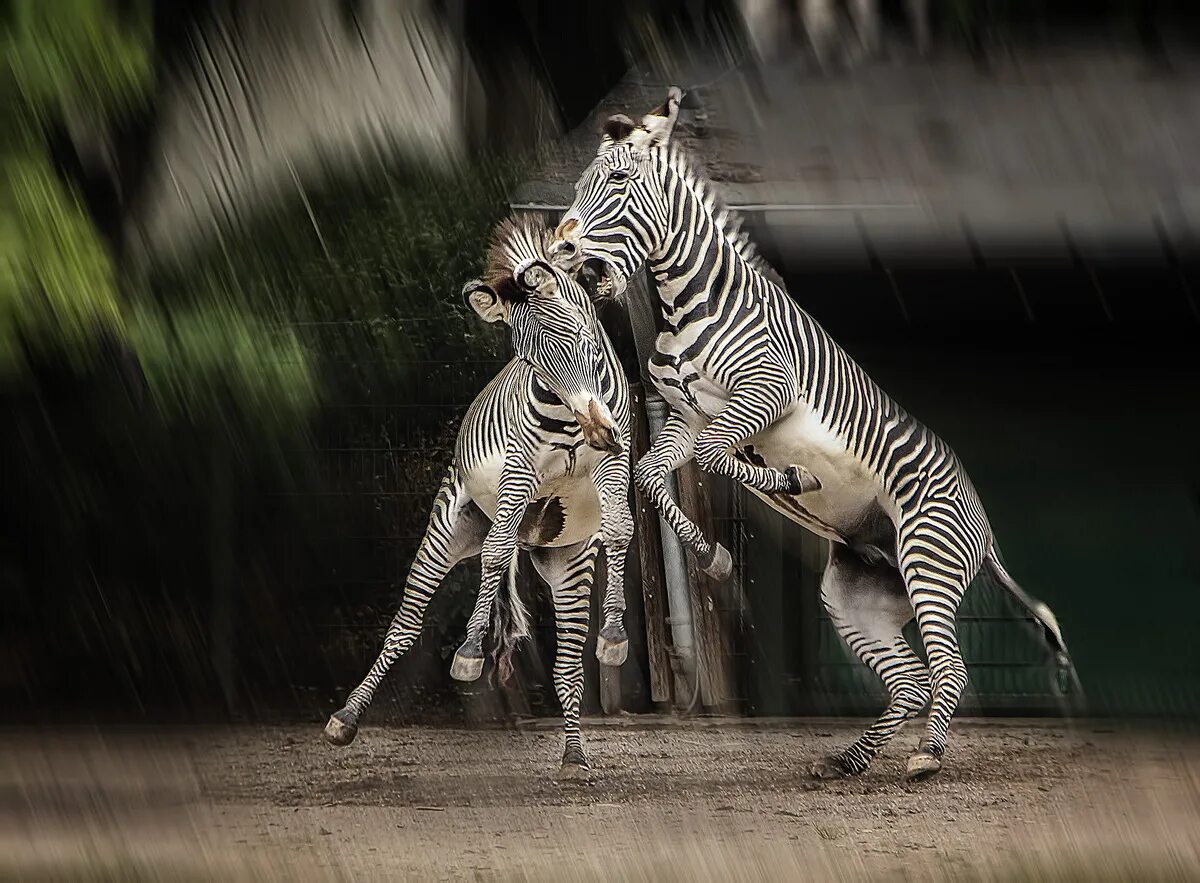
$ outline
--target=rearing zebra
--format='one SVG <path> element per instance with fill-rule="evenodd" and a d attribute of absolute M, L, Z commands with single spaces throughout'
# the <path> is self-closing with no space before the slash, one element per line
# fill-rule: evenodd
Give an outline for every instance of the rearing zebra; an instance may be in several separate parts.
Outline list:
<path fill-rule="evenodd" d="M 634 478 L 711 573 L 727 573 L 727 552 L 709 544 L 670 500 L 663 478 L 693 455 L 702 469 L 740 481 L 778 511 L 831 541 L 822 587 L 822 599 L 844 641 L 882 680 L 892 698 L 883 714 L 853 745 L 814 764 L 813 775 L 824 777 L 860 774 L 902 725 L 931 703 L 926 733 L 906 766 L 909 780 L 929 776 L 940 770 L 950 723 L 967 679 L 956 631 L 956 614 L 966 587 L 981 566 L 987 566 L 1041 624 L 1061 663 L 1069 665 L 1060 630 L 1050 610 L 1025 594 L 1000 566 L 985 512 L 963 467 L 948 445 L 889 398 L 824 330 L 792 300 L 737 229 L 736 219 L 717 202 L 710 185 L 670 139 L 683 94 L 672 88 L 665 104 L 635 123 L 623 114 L 607 119 L 598 154 L 580 178 L 551 250 L 556 262 L 571 269 L 598 258 L 606 275 L 600 288 L 617 295 L 644 263 L 656 282 L 661 324 L 649 370 L 655 385 L 673 409 L 666 426 L 635 470 Z M 902 627 L 915 617 L 928 658 L 928 668 L 903 637 Z"/>
<path fill-rule="evenodd" d="M 527 548 L 535 567 L 551 588 L 558 635 L 553 677 L 565 720 L 565 746 L 559 778 L 578 778 L 589 769 L 578 725 L 583 681 L 582 649 L 588 633 L 590 594 L 600 546 L 607 554 L 607 587 L 596 654 L 603 665 L 622 665 L 629 647 L 623 625 L 625 556 L 634 529 L 628 501 L 629 457 L 623 442 L 629 435 L 630 418 L 628 382 L 588 295 L 570 275 L 547 264 L 545 252 L 549 231 L 527 221 L 501 223 L 494 235 L 485 281 L 469 281 L 462 291 L 468 303 L 487 321 L 507 323 L 516 355 L 485 388 L 468 409 L 457 437 L 454 458 L 435 500 L 429 523 L 408 577 L 401 606 L 387 632 L 383 650 L 365 678 L 325 727 L 326 738 L 335 745 L 348 745 L 356 735 L 357 723 L 389 668 L 416 641 L 429 600 L 453 566 L 466 557 L 481 554 L 482 582 L 463 645 L 456 652 L 450 674 L 461 681 L 479 678 L 484 663 L 483 636 L 496 603 L 498 669 L 505 677 L 515 643 L 528 634 L 528 617 L 515 589 L 518 550 Z M 496 597 L 507 572 L 507 596 Z"/>

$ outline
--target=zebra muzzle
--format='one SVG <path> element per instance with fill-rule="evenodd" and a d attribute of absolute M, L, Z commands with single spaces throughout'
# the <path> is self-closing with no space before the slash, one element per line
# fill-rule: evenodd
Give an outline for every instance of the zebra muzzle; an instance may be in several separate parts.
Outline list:
<path fill-rule="evenodd" d="M 616 428 L 602 410 L 596 400 L 589 401 L 587 414 L 577 410 L 573 413 L 582 431 L 586 443 L 594 449 L 618 454 L 623 451 L 623 446 Z"/>

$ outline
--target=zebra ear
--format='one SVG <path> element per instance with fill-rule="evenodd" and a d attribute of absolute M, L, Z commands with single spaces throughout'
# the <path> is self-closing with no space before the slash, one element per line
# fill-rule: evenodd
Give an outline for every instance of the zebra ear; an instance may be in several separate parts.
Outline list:
<path fill-rule="evenodd" d="M 649 140 L 651 144 L 661 144 L 669 141 L 677 120 L 684 92 L 677 87 L 673 86 L 668 89 L 668 94 L 663 104 L 647 113 L 642 120 L 642 126 L 650 135 Z"/>
<path fill-rule="evenodd" d="M 506 314 L 505 305 L 493 288 L 479 280 L 471 280 L 463 286 L 462 294 L 465 302 L 486 322 L 493 323 L 503 320 Z"/>
<path fill-rule="evenodd" d="M 553 286 L 554 277 L 550 267 L 546 262 L 538 259 L 531 259 L 521 263 L 514 272 L 514 278 L 521 287 L 530 293 L 539 294 L 548 294 Z"/>
<path fill-rule="evenodd" d="M 606 119 L 602 127 L 603 140 L 607 142 L 616 142 L 624 140 L 634 131 L 635 125 L 629 117 L 623 114 L 616 114 Z"/>

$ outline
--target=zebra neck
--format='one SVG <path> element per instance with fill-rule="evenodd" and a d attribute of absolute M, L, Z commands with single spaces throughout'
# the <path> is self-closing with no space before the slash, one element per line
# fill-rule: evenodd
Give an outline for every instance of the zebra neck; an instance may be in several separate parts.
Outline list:
<path fill-rule="evenodd" d="M 671 213 L 668 232 L 663 247 L 648 257 L 648 267 L 654 279 L 668 326 L 678 328 L 692 317 L 699 318 L 717 312 L 726 297 L 742 297 L 751 289 L 767 294 L 777 288 L 743 253 L 743 248 L 719 222 L 706 200 L 699 194 L 689 192 L 678 208 Z"/>

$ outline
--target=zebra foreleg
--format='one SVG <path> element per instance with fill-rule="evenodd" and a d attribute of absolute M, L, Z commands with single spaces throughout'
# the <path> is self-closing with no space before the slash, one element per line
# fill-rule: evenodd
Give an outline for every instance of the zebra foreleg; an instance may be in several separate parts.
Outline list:
<path fill-rule="evenodd" d="M 513 555 L 517 545 L 521 518 L 534 495 L 537 484 L 535 468 L 522 456 L 510 451 L 498 486 L 496 515 L 484 541 L 480 555 L 482 576 L 480 588 L 473 612 L 468 622 L 466 639 L 456 652 L 452 661 L 451 676 L 459 681 L 475 681 L 482 673 L 484 661 L 483 640 L 500 586 L 513 563 Z"/>
<path fill-rule="evenodd" d="M 783 471 L 767 466 L 759 466 L 738 460 L 730 452 L 731 448 L 767 428 L 780 418 L 792 398 L 785 385 L 765 382 L 746 389 L 735 390 L 727 404 L 695 439 L 695 455 L 698 465 L 705 471 L 724 476 L 753 489 L 769 494 L 776 493 L 799 494 L 819 490 L 822 486 L 819 479 L 802 466 L 792 465 Z"/>
<path fill-rule="evenodd" d="M 351 692 L 344 707 L 331 716 L 324 730 L 327 741 L 338 746 L 348 745 L 356 736 L 359 718 L 369 705 L 376 690 L 393 663 L 409 649 L 419 635 L 425 611 L 432 597 L 450 570 L 461 560 L 478 553 L 489 523 L 479 510 L 470 505 L 457 468 L 451 467 L 435 499 L 427 528 L 408 575 L 401 604 L 386 633 L 383 649 L 362 682 Z"/>
<path fill-rule="evenodd" d="M 684 514 L 667 490 L 666 479 L 668 475 L 692 457 L 696 433 L 678 412 L 672 411 L 659 435 L 655 438 L 646 454 L 640 459 L 633 471 L 635 484 L 654 506 L 672 531 L 696 558 L 702 570 L 715 579 L 725 580 L 732 571 L 732 560 L 727 550 L 718 543 L 709 543 L 699 528 Z"/>
<path fill-rule="evenodd" d="M 627 456 L 617 455 L 605 459 L 597 466 L 594 477 L 601 508 L 601 532 L 605 548 L 607 568 L 606 591 L 601 605 L 602 620 L 597 639 L 596 657 L 602 664 L 615 667 L 624 664 L 628 653 L 628 638 L 623 622 L 625 607 L 624 573 L 628 547 L 633 537 L 634 527 L 629 507 L 629 461 Z"/>
<path fill-rule="evenodd" d="M 902 633 L 903 626 L 915 616 L 903 580 L 897 570 L 885 562 L 870 565 L 857 553 L 838 543 L 831 543 L 828 563 L 822 581 L 822 598 L 839 634 L 856 656 L 882 680 L 890 695 L 890 702 L 880 718 L 847 748 L 813 763 L 812 774 L 818 778 L 836 778 L 862 773 L 906 721 L 920 713 L 930 699 L 930 676 L 924 664 L 909 645 Z"/>
<path fill-rule="evenodd" d="M 590 610 L 590 597 L 601 539 L 597 534 L 589 540 L 566 547 L 533 549 L 530 554 L 534 564 L 551 589 L 556 621 L 556 655 L 553 670 L 554 686 L 564 714 L 564 750 L 558 780 L 563 781 L 586 781 L 591 777 L 580 729 L 580 710 L 584 682 L 583 649 L 588 633 Z"/>

